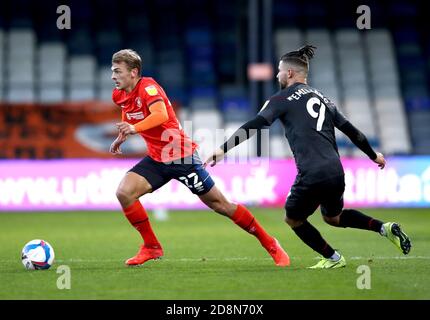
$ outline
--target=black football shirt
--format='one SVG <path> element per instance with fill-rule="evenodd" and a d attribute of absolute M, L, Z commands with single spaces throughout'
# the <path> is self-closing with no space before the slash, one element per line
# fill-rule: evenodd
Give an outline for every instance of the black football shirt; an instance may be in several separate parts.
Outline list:
<path fill-rule="evenodd" d="M 293 153 L 298 171 L 298 175 L 297 179 L 306 184 L 312 184 L 337 177 L 344 174 L 338 152 L 335 136 L 335 127 L 338 128 L 348 121 L 345 117 L 331 101 L 320 92 L 314 88 L 302 83 L 296 83 L 288 87 L 279 91 L 266 102 L 260 111 L 258 115 L 263 116 L 270 125 L 277 119 L 281 121 L 285 129 L 286 137 Z"/>

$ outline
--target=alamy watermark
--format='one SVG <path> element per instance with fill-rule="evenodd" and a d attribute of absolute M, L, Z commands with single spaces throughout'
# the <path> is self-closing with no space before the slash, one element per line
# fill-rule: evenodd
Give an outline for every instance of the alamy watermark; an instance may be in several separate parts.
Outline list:
<path fill-rule="evenodd" d="M 61 15 L 57 18 L 56 24 L 57 28 L 61 30 L 66 29 L 71 29 L 71 11 L 69 6 L 65 5 L 61 5 L 57 7 L 56 13 Z"/>
<path fill-rule="evenodd" d="M 361 290 L 365 289 L 370 290 L 371 288 L 371 270 L 369 266 L 367 265 L 361 265 L 357 267 L 356 273 L 360 274 L 361 275 L 357 278 L 356 283 L 357 289 Z"/>
<path fill-rule="evenodd" d="M 263 165 L 267 164 L 270 153 L 270 142 L 269 129 L 250 129 L 248 132 L 244 129 L 235 130 L 200 128 L 194 130 L 192 121 L 184 121 L 184 132 L 195 142 L 199 145 L 199 154 L 202 161 L 209 160 L 208 157 L 212 156 L 213 151 L 219 149 L 229 137 L 234 134 L 234 138 L 230 140 L 227 146 L 230 150 L 220 162 L 226 164 L 241 164 Z M 167 164 L 193 164 L 196 159 L 190 155 L 192 146 L 191 142 L 186 143 L 181 136 L 181 129 L 165 129 L 161 135 L 161 141 L 166 143 L 161 152 L 161 161 Z M 238 146 L 234 147 L 235 141 L 243 141 Z"/>
<path fill-rule="evenodd" d="M 61 274 L 57 279 L 56 285 L 59 290 L 70 289 L 71 289 L 71 270 L 69 266 L 67 265 L 59 265 L 57 269 L 56 274 Z"/>
<path fill-rule="evenodd" d="M 371 28 L 371 10 L 369 6 L 365 5 L 360 5 L 357 9 L 356 13 L 361 15 L 357 18 L 356 25 L 359 30 L 367 29 L 370 30 Z"/>

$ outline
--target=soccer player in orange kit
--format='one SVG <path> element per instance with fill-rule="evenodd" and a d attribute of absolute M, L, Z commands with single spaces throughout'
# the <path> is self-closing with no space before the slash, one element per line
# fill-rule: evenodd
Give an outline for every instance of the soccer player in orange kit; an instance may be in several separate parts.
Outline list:
<path fill-rule="evenodd" d="M 148 149 L 148 155 L 126 173 L 117 190 L 116 195 L 128 220 L 140 233 L 144 242 L 136 255 L 126 261 L 126 265 L 140 265 L 151 259 L 156 259 L 163 256 L 163 249 L 152 229 L 146 211 L 138 199 L 143 195 L 154 191 L 168 182 L 173 178 L 184 184 L 210 208 L 219 214 L 229 217 L 236 224 L 249 233 L 255 236 L 272 257 L 277 266 L 287 266 L 291 263 L 288 255 L 279 244 L 277 240 L 269 235 L 245 206 L 228 201 L 215 185 L 209 174 L 205 169 L 196 151 L 197 145 L 185 134 L 180 125 L 170 102 L 161 86 L 154 79 L 141 76 L 142 60 L 136 52 L 130 49 L 125 49 L 115 53 L 112 58 L 112 80 L 116 83 L 111 97 L 115 104 L 122 108 L 122 122 L 116 124 L 119 131 L 118 136 L 110 147 L 110 152 L 114 154 L 121 154 L 120 145 L 126 140 L 128 135 L 139 134 L 145 139 Z"/>

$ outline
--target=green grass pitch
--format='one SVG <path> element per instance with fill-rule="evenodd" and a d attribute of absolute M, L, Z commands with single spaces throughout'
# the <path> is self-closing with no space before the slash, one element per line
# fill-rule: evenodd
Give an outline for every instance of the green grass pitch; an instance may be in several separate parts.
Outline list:
<path fill-rule="evenodd" d="M 252 211 L 269 233 L 277 237 L 290 256 L 292 266 L 285 268 L 276 267 L 268 255 L 255 238 L 247 234 L 228 219 L 209 211 L 181 212 L 170 212 L 168 221 L 157 221 L 150 215 L 153 227 L 164 247 L 165 255 L 163 259 L 149 262 L 139 267 L 126 267 L 123 260 L 135 254 L 140 243 L 140 236 L 128 223 L 121 212 L 6 213 L 0 213 L 0 299 L 201 299 L 241 299 L 283 300 L 288 299 L 430 299 L 430 209 L 383 209 L 363 211 L 384 221 L 398 221 L 411 238 L 413 246 L 410 255 L 404 256 L 386 239 L 373 232 L 351 229 L 335 228 L 324 224 L 318 211 L 311 218 L 311 222 L 316 225 L 327 240 L 344 254 L 347 260 L 347 268 L 332 270 L 310 270 L 305 268 L 317 262 L 317 254 L 302 243 L 283 221 L 283 210 L 270 209 L 253 209 Z M 56 259 L 51 269 L 42 271 L 26 271 L 20 262 L 20 252 L 26 241 L 41 238 L 51 243 L 55 249 Z M 68 265 L 71 271 L 71 289 L 57 289 L 57 280 L 62 274 L 56 272 L 59 265 Z M 362 275 L 356 271 L 361 264 L 370 267 L 370 289 L 357 289 L 357 279 Z"/>

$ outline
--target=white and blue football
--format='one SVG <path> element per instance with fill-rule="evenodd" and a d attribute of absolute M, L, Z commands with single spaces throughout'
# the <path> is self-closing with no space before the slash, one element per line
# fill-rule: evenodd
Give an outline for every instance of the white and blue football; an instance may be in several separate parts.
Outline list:
<path fill-rule="evenodd" d="M 35 239 L 28 242 L 24 247 L 21 254 L 22 262 L 25 268 L 29 270 L 35 270 L 46 269 L 50 268 L 54 261 L 55 254 L 52 246 L 48 242 L 39 239 Z"/>

